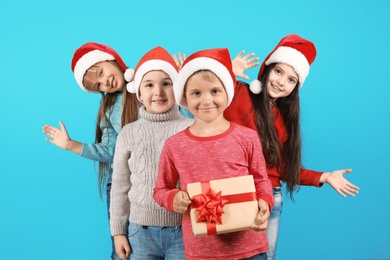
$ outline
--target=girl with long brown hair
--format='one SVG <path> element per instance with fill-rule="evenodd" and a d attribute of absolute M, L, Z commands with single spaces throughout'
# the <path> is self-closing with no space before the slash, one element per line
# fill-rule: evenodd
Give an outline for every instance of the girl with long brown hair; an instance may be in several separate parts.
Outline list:
<path fill-rule="evenodd" d="M 43 126 L 43 132 L 50 137 L 45 140 L 59 147 L 77 154 L 85 158 L 99 162 L 98 181 L 100 196 L 105 192 L 107 196 L 107 208 L 109 218 L 110 197 L 112 166 L 117 135 L 124 125 L 136 121 L 138 116 L 139 103 L 135 95 L 126 91 L 126 81 L 124 75 L 127 67 L 117 52 L 109 46 L 94 42 L 89 42 L 84 44 L 75 51 L 72 61 L 71 67 L 78 85 L 86 92 L 100 94 L 102 98 L 99 106 L 96 125 L 95 143 L 83 143 L 71 139 L 62 121 L 60 121 L 60 128 L 48 125 Z M 111 259 L 120 259 L 112 245 Z"/>
<path fill-rule="evenodd" d="M 231 104 L 225 111 L 224 115 L 229 120 L 249 127 L 257 131 L 261 140 L 263 153 L 267 164 L 267 174 L 272 183 L 275 203 L 270 216 L 267 229 L 267 236 L 269 244 L 268 259 L 275 259 L 277 241 L 282 205 L 282 195 L 281 191 L 282 183 L 286 184 L 286 190 L 292 200 L 294 192 L 298 191 L 300 185 L 308 185 L 320 187 L 326 182 L 343 197 L 347 195 L 354 196 L 358 193 L 359 188 L 345 179 L 344 174 L 353 171 L 349 169 L 336 170 L 331 172 L 319 172 L 302 168 L 301 149 L 300 119 L 299 90 L 309 73 L 310 67 L 316 56 L 316 49 L 313 43 L 295 34 L 291 34 L 284 37 L 262 63 L 257 79 L 249 85 L 243 82 L 236 82 L 235 95 Z"/>

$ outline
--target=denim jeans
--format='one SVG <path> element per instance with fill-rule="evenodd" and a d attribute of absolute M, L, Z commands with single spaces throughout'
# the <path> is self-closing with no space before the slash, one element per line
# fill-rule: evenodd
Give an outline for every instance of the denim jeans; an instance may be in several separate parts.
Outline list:
<path fill-rule="evenodd" d="M 107 204 L 108 220 L 110 220 L 110 197 L 111 187 L 111 183 L 107 184 L 106 196 L 107 200 Z M 113 238 L 111 235 L 111 260 L 122 260 L 118 255 L 116 252 Z M 130 260 L 130 256 L 129 258 L 124 259 L 126 260 Z"/>
<path fill-rule="evenodd" d="M 277 242 L 281 216 L 283 204 L 283 199 L 282 194 L 281 187 L 274 187 L 273 190 L 273 195 L 275 202 L 274 206 L 271 212 L 268 222 L 268 226 L 266 230 L 266 235 L 268 240 L 269 248 L 267 252 L 267 256 L 268 260 L 275 260 L 276 258 Z"/>
<path fill-rule="evenodd" d="M 182 237 L 182 230 L 181 226 L 171 226 L 167 227 L 155 226 L 144 226 L 133 223 L 130 222 L 128 230 L 128 238 L 130 243 L 131 251 L 130 256 L 131 260 L 152 260 L 156 259 L 179 260 L 185 259 L 184 252 L 184 247 Z"/>
<path fill-rule="evenodd" d="M 244 260 L 267 260 L 267 253 L 262 253 L 257 255 L 256 255 L 249 258 L 243 259 Z"/>

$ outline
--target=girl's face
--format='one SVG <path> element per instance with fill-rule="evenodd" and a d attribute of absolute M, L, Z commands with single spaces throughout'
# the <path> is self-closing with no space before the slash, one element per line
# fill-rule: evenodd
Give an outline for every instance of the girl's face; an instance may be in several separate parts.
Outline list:
<path fill-rule="evenodd" d="M 277 63 L 272 69 L 269 74 L 268 79 L 266 82 L 266 89 L 268 94 L 271 98 L 275 100 L 279 98 L 287 97 L 294 89 L 297 86 L 299 77 L 298 75 L 291 66 L 284 63 Z"/>
<path fill-rule="evenodd" d="M 185 96 L 189 110 L 197 119 L 207 122 L 211 122 L 216 120 L 223 116 L 223 113 L 227 106 L 227 94 L 223 84 L 215 75 L 206 79 L 201 73 L 197 73 L 189 78 L 186 85 Z"/>
<path fill-rule="evenodd" d="M 84 84 L 87 89 L 95 91 L 110 93 L 114 93 L 118 91 L 122 91 L 124 87 L 125 83 L 124 75 L 121 69 L 113 62 L 108 61 L 105 61 L 94 64 L 91 68 L 87 70 L 86 74 L 84 76 Z"/>
<path fill-rule="evenodd" d="M 151 71 L 145 74 L 140 84 L 139 91 L 139 98 L 145 106 L 146 110 L 150 113 L 159 114 L 164 113 L 171 109 L 175 103 L 175 100 L 172 81 L 168 74 L 160 70 L 156 71 Z"/>

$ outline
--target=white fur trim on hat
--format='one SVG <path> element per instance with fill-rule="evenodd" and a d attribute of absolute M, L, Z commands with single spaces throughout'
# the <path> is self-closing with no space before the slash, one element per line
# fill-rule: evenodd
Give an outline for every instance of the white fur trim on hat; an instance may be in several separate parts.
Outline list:
<path fill-rule="evenodd" d="M 151 71 L 156 71 L 160 70 L 163 71 L 168 74 L 172 81 L 173 82 L 176 80 L 178 72 L 177 71 L 170 63 L 163 60 L 155 59 L 154 60 L 150 60 L 146 61 L 136 70 L 133 81 L 128 83 L 127 86 L 127 90 L 132 93 L 136 93 L 137 99 L 140 100 L 139 97 L 139 87 L 143 78 L 145 74 Z"/>
<path fill-rule="evenodd" d="M 224 86 L 227 93 L 228 101 L 228 105 L 230 104 L 233 98 L 234 92 L 234 83 L 231 75 L 225 65 L 214 59 L 206 57 L 199 57 L 192 60 L 185 64 L 181 69 L 177 79 L 174 83 L 174 90 L 176 102 L 181 106 L 188 109 L 187 103 L 183 96 L 184 87 L 189 77 L 190 77 L 196 72 L 200 70 L 210 70 L 217 75 L 222 82 Z"/>
<path fill-rule="evenodd" d="M 134 81 L 133 81 L 131 82 L 130 82 L 126 84 L 126 88 L 129 93 L 134 93 L 132 94 L 136 93 L 136 90 L 134 86 Z"/>
<path fill-rule="evenodd" d="M 250 83 L 249 88 L 252 93 L 257 94 L 261 93 L 262 89 L 262 83 L 258 80 L 256 79 L 254 80 Z"/>
<path fill-rule="evenodd" d="M 83 84 L 83 79 L 85 74 L 87 70 L 95 64 L 102 61 L 112 60 L 116 60 L 115 59 L 112 55 L 102 51 L 98 50 L 93 50 L 83 55 L 77 62 L 74 69 L 74 74 L 76 81 L 82 89 L 88 92 L 95 93 L 99 93 L 98 91 L 94 91 L 86 89 L 86 88 Z"/>
<path fill-rule="evenodd" d="M 124 77 L 127 82 L 131 82 L 134 78 L 134 69 L 130 68 L 126 69 L 126 70 L 124 74 Z"/>
<path fill-rule="evenodd" d="M 307 59 L 302 53 L 295 49 L 290 47 L 282 46 L 273 52 L 273 53 L 265 63 L 267 65 L 271 64 L 272 63 L 284 63 L 289 65 L 293 67 L 295 71 L 298 74 L 300 86 L 298 87 L 302 86 L 305 80 L 309 73 L 310 69 L 310 65 L 307 60 Z"/>

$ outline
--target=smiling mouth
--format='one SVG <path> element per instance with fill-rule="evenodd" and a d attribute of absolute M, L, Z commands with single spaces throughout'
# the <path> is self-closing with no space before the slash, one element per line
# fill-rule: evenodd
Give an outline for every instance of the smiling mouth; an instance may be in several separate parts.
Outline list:
<path fill-rule="evenodd" d="M 199 108 L 199 110 L 203 110 L 207 111 L 217 108 L 215 107 L 207 107 L 205 108 Z"/>
<path fill-rule="evenodd" d="M 116 84 L 115 78 L 113 78 L 111 82 L 111 88 L 115 88 Z"/>
<path fill-rule="evenodd" d="M 161 99 L 159 100 L 152 100 L 152 102 L 159 103 L 163 103 L 167 101 L 166 99 Z"/>
<path fill-rule="evenodd" d="M 276 91 L 279 92 L 283 91 L 281 89 L 273 84 L 271 84 L 272 88 Z"/>

